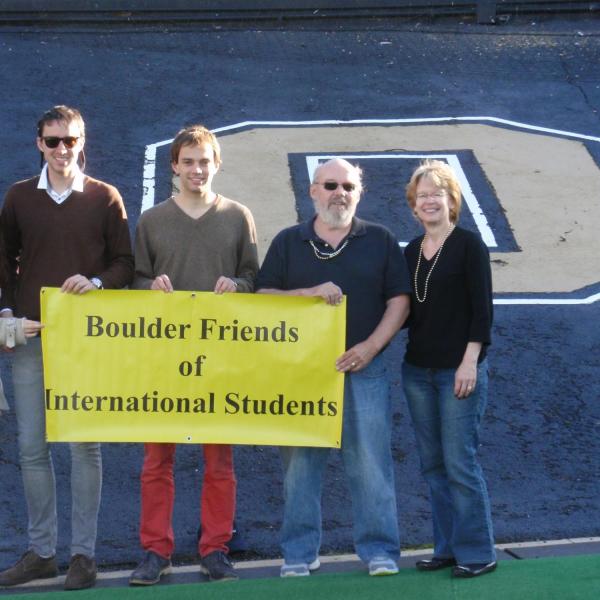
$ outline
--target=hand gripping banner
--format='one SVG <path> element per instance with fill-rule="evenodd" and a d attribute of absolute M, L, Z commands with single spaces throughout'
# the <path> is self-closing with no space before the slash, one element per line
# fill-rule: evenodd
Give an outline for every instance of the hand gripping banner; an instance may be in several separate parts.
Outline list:
<path fill-rule="evenodd" d="M 211 443 L 341 447 L 344 376 L 335 369 L 335 359 L 345 351 L 345 303 L 332 307 L 319 298 L 242 294 L 217 294 L 204 292 L 95 291 L 80 295 L 62 293 L 56 288 L 43 288 L 41 294 L 42 330 L 47 436 L 49 441 L 64 441 Z"/>

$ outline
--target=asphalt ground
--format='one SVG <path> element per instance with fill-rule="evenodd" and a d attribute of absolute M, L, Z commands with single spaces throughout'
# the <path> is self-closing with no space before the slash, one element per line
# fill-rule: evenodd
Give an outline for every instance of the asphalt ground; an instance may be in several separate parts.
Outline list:
<path fill-rule="evenodd" d="M 0 29 L 0 103 L 3 113 L 0 189 L 38 172 L 39 159 L 34 143 L 36 118 L 54 103 L 79 106 L 87 123 L 87 173 L 116 185 L 124 196 L 133 232 L 149 182 L 155 183 L 155 201 L 167 196 L 170 184 L 164 146 L 158 147 L 151 179 L 144 161 L 148 146 L 170 139 L 183 124 L 200 121 L 215 129 L 256 121 L 223 132 L 224 166 L 214 185 L 253 208 L 264 254 L 271 231 L 308 216 L 311 210 L 304 192 L 306 155 L 360 154 L 368 188 L 360 214 L 389 223 L 401 240 L 417 232 L 403 204 L 403 184 L 419 154 L 431 152 L 457 156 L 497 237 L 498 249 L 492 252 L 497 299 L 535 300 L 533 304 L 496 304 L 489 402 L 482 434 L 481 456 L 490 489 L 497 543 L 600 536 L 599 303 L 580 303 L 600 292 L 596 243 L 600 154 L 600 21 L 592 16 L 522 17 L 494 27 L 478 26 L 471 20 L 355 20 L 340 22 L 175 27 L 61 27 Z M 104 482 L 97 555 L 101 568 L 130 568 L 141 556 L 137 536 L 142 447 L 132 444 L 107 444 L 103 446 Z M 249 549 L 242 558 L 270 558 L 279 556 L 277 532 L 281 521 L 281 469 L 275 447 L 240 447 L 235 450 L 238 481 L 238 523 Z M 413 548 L 431 543 L 429 504 L 398 376 L 405 338 L 401 333 L 386 353 L 395 407 L 393 448 L 403 546 Z M 17 460 L 14 412 L 0 418 L 0 567 L 11 563 L 26 547 L 26 515 Z M 175 526 L 177 545 L 175 561 L 182 565 L 194 561 L 201 466 L 199 448 L 182 446 L 178 451 Z M 323 488 L 324 553 L 352 552 L 350 505 L 339 458 L 333 452 Z M 58 444 L 54 453 L 59 491 L 60 529 L 58 555 L 63 566 L 69 559 L 69 462 L 68 449 Z M 5 356 L 1 367 L 11 403 L 10 362 Z M 299 122 L 311 122 L 309 134 L 294 136 Z M 392 154 L 408 155 L 402 164 L 388 162 Z M 374 120 L 376 124 L 355 123 L 349 126 L 332 122 Z M 380 123 L 384 120 L 414 119 L 412 123 Z M 466 211 L 465 226 L 478 227 Z M 572 304 L 545 304 L 565 299 Z"/>

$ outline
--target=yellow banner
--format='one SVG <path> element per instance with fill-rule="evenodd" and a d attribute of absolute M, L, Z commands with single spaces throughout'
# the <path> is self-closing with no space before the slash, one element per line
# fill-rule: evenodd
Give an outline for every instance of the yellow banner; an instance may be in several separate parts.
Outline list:
<path fill-rule="evenodd" d="M 47 436 L 49 441 L 69 441 L 215 443 L 341 447 L 344 376 L 335 370 L 335 359 L 345 351 L 345 303 L 334 308 L 318 298 L 241 294 L 141 291 L 94 291 L 81 295 L 65 294 L 54 288 L 41 289 L 43 351 Z"/>

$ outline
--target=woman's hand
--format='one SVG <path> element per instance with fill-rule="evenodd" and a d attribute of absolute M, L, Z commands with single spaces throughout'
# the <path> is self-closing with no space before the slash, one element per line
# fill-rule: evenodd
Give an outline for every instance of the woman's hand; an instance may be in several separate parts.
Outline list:
<path fill-rule="evenodd" d="M 463 360 L 457 369 L 455 375 L 454 393 L 457 398 L 462 399 L 467 398 L 475 388 L 477 381 L 477 362 L 466 362 Z"/>
<path fill-rule="evenodd" d="M 455 376 L 454 394 L 457 398 L 462 399 L 466 398 L 474 391 L 477 381 L 477 371 L 478 359 L 482 348 L 482 344 L 478 342 L 469 342 L 467 346 L 461 363 L 457 369 Z"/>

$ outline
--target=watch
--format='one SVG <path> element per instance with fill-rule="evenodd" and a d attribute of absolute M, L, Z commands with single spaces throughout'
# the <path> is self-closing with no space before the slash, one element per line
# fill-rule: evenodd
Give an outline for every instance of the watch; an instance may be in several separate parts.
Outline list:
<path fill-rule="evenodd" d="M 97 277 L 92 277 L 91 279 L 90 277 L 90 282 L 98 289 L 103 289 L 103 284 L 101 280 Z"/>

